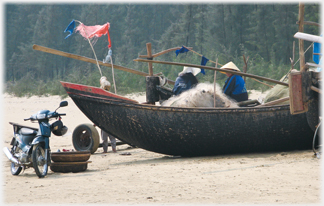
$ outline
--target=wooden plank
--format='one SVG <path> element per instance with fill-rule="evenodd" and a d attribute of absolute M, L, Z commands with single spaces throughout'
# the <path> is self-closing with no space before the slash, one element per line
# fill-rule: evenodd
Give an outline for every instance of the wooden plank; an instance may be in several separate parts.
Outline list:
<path fill-rule="evenodd" d="M 289 91 L 290 107 L 290 111 L 292 115 L 301 113 L 306 112 L 307 108 L 305 106 L 303 99 L 302 80 L 302 73 L 300 72 L 294 72 L 289 75 Z"/>

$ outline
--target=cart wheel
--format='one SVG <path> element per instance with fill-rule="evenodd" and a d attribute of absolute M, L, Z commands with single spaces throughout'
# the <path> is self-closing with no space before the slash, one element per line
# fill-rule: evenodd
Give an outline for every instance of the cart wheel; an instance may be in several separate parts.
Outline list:
<path fill-rule="evenodd" d="M 94 126 L 90 124 L 80 124 L 82 125 L 78 125 L 74 130 L 72 136 L 72 141 L 74 148 L 78 151 L 90 151 L 92 155 L 98 148 L 99 146 L 99 134 L 98 132 Z"/>

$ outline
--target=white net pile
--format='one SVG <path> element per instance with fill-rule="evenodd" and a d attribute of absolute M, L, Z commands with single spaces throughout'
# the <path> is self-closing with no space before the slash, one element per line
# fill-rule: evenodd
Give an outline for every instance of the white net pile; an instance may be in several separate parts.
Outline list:
<path fill-rule="evenodd" d="M 161 106 L 182 107 L 214 107 L 214 85 L 209 83 L 200 83 L 194 88 L 186 91 L 177 96 L 172 97 L 162 103 Z M 222 92 L 221 88 L 216 83 L 216 93 L 215 97 L 216 107 L 234 108 L 238 107 L 235 101 L 231 100 L 224 94 Z"/>

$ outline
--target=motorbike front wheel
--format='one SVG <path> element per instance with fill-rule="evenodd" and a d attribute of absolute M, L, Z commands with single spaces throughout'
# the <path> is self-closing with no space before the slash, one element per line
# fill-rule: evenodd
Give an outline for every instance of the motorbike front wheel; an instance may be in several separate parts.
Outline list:
<path fill-rule="evenodd" d="M 41 178 L 46 176 L 48 171 L 48 162 L 46 159 L 45 150 L 42 145 L 38 144 L 37 144 L 33 146 L 32 156 L 33 162 L 33 166 L 38 177 Z"/>
<path fill-rule="evenodd" d="M 22 169 L 22 167 L 17 165 L 16 164 L 12 162 L 11 165 L 11 171 L 12 175 L 19 175 Z"/>

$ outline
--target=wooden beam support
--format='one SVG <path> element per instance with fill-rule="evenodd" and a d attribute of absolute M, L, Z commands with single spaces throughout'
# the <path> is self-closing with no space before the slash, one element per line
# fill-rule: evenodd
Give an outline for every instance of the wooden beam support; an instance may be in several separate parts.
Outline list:
<path fill-rule="evenodd" d="M 151 47 L 151 43 L 147 43 L 146 45 L 147 51 L 147 57 L 148 55 L 147 59 L 153 60 Z M 153 68 L 152 63 L 149 62 L 148 64 L 149 76 L 153 76 Z"/>
<path fill-rule="evenodd" d="M 310 21 L 304 21 L 304 25 L 311 25 L 320 27 L 321 25 L 318 23 Z M 299 24 L 301 22 L 297 21 L 296 24 Z"/>
<path fill-rule="evenodd" d="M 225 69 L 216 68 L 212 67 L 199 65 L 183 63 L 173 62 L 160 61 L 141 59 L 136 59 L 132 61 L 143 62 L 148 62 L 161 64 L 174 65 L 181 66 L 196 67 L 200 68 L 205 69 L 220 71 L 224 72 L 225 70 Z M 242 72 L 240 72 L 232 70 L 226 70 L 226 72 L 243 76 L 251 77 L 253 78 L 262 80 L 286 86 L 288 86 L 288 83 L 283 82 L 276 80 L 275 80 L 268 78 L 255 75 Z"/>
<path fill-rule="evenodd" d="M 57 50 L 46 47 L 41 46 L 37 45 L 33 45 L 33 49 L 36 50 L 41 51 L 43 52 L 57 55 L 74 59 L 90 63 L 96 64 L 96 61 L 97 60 L 86 57 L 73 54 Z M 145 77 L 149 75 L 148 73 L 143 72 L 128 68 L 114 64 L 114 68 L 117 69 Z M 98 61 L 99 65 L 110 67 L 112 67 L 112 65 L 108 63 L 103 63 L 102 61 Z M 171 80 L 167 80 L 169 84 L 175 85 L 175 82 Z M 159 75 L 157 74 L 156 74 L 152 76 Z"/>

